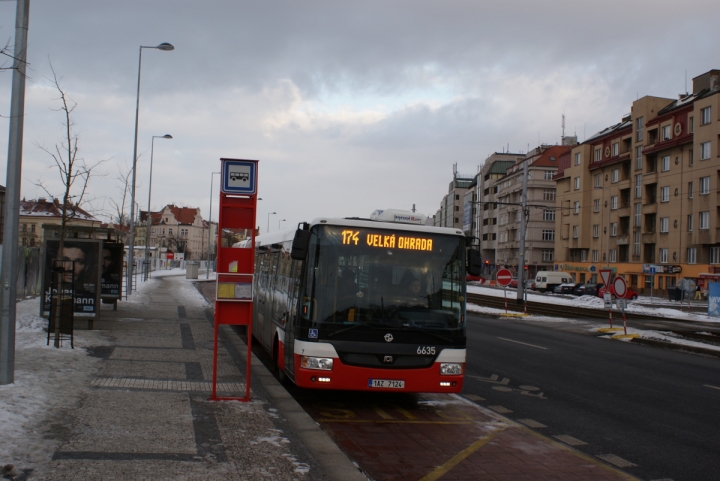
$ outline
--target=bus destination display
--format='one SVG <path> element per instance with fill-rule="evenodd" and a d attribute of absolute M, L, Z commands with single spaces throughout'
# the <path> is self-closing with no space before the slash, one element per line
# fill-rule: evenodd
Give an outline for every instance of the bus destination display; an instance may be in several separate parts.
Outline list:
<path fill-rule="evenodd" d="M 359 230 L 342 230 L 342 245 L 365 245 L 369 247 L 389 248 L 409 250 L 416 250 L 432 252 L 433 246 L 433 239 L 424 237 L 406 236 L 395 234 L 381 234 L 364 232 Z"/>

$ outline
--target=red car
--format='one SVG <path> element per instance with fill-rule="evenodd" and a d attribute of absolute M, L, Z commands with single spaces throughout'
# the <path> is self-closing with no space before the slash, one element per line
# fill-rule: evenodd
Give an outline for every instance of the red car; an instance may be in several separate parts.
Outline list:
<path fill-rule="evenodd" d="M 485 278 L 482 276 L 475 276 L 468 274 L 466 276 L 466 281 L 469 282 L 477 282 L 481 284 L 485 284 Z"/>
<path fill-rule="evenodd" d="M 637 291 L 627 286 L 627 290 L 624 298 L 633 300 L 637 299 L 639 295 Z M 598 290 L 598 297 L 603 298 L 606 291 L 606 287 L 604 286 Z M 615 293 L 613 285 L 611 283 L 610 288 L 610 293 L 615 297 L 617 297 Z"/>

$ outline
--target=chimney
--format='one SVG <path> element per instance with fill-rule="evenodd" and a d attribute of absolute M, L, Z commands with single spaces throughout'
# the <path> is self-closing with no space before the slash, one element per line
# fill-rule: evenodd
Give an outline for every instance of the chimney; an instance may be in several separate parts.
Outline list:
<path fill-rule="evenodd" d="M 714 69 L 703 74 L 697 77 L 693 78 L 693 94 L 696 94 L 705 89 L 716 90 L 720 89 L 720 70 Z"/>

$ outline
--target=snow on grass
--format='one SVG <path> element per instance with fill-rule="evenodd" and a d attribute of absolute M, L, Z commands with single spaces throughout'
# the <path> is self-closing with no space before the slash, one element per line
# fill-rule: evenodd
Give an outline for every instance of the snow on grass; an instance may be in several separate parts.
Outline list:
<path fill-rule="evenodd" d="M 677 308 L 673 309 L 667 306 L 674 306 L 681 307 L 680 303 L 656 297 L 641 296 L 635 301 L 628 301 L 626 312 L 636 314 L 644 314 L 680 320 L 720 323 L 720 318 L 711 317 L 706 314 L 684 311 Z M 527 301 L 586 308 L 604 309 L 604 300 L 596 296 L 580 296 L 558 295 L 549 293 L 543 294 L 528 292 Z M 468 284 L 467 289 L 468 293 L 487 295 L 502 298 L 504 294 L 502 289 Z M 516 289 L 507 290 L 507 297 L 513 301 L 516 297 Z M 657 307 L 649 307 L 646 303 Z M 684 306 L 689 305 L 685 302 Z"/>

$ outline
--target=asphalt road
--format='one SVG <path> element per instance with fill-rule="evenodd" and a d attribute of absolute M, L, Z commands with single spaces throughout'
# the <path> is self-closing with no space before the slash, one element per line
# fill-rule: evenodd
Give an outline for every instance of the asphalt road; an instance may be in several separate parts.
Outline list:
<path fill-rule="evenodd" d="M 624 470 L 643 479 L 702 480 L 718 479 L 720 468 L 720 359 L 638 345 L 586 335 L 566 329 L 549 328 L 513 319 L 495 319 L 468 315 L 467 373 L 463 394 L 484 398 L 479 403 L 505 413 L 507 417 L 532 425 L 533 421 L 546 427 L 536 427 L 538 432 L 548 436 L 571 436 L 558 439 L 571 444 L 580 451 L 620 464 L 626 461 L 636 466 L 623 466 Z"/>

